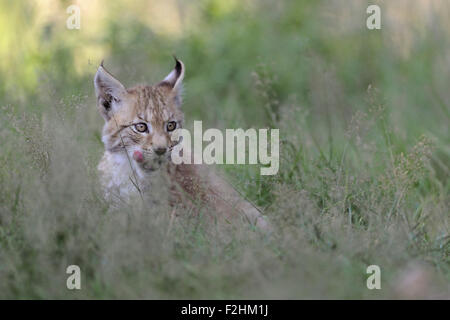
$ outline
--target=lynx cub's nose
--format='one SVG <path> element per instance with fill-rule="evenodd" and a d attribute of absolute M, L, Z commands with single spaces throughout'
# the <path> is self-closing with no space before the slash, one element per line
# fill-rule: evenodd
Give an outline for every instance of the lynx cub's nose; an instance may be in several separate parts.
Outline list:
<path fill-rule="evenodd" d="M 167 148 L 163 147 L 158 147 L 160 148 L 155 148 L 154 151 L 157 155 L 162 155 L 166 152 Z"/>

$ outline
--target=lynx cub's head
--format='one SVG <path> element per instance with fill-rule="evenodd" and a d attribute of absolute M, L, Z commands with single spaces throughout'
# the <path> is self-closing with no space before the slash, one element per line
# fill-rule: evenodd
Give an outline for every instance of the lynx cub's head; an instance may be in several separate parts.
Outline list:
<path fill-rule="evenodd" d="M 146 171 L 154 171 L 170 158 L 171 150 L 177 142 L 172 141 L 171 137 L 176 128 L 182 128 L 184 117 L 180 107 L 182 83 L 184 75 L 184 64 L 175 58 L 176 63 L 175 67 L 164 80 L 154 86 L 140 85 L 127 89 L 103 67 L 103 62 L 99 67 L 95 76 L 94 81 L 98 110 L 105 120 L 102 136 L 102 140 L 107 151 L 114 155 L 128 156 L 137 166 Z"/>

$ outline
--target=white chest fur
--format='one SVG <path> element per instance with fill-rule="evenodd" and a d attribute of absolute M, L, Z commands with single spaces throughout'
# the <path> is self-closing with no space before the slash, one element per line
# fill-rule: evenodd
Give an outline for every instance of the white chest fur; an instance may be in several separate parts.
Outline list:
<path fill-rule="evenodd" d="M 114 200 L 118 198 L 122 200 L 128 200 L 130 197 L 139 193 L 138 188 L 142 191 L 149 189 L 150 183 L 149 177 L 136 166 L 131 159 L 129 159 L 125 153 L 117 154 L 118 153 L 113 154 L 107 151 L 106 151 L 99 164 L 98 169 L 100 173 L 100 180 L 105 193 L 106 198 L 109 200 Z"/>

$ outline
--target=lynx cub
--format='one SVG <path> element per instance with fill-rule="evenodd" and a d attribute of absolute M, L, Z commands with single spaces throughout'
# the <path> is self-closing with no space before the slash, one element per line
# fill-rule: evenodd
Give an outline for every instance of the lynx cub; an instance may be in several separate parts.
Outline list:
<path fill-rule="evenodd" d="M 103 67 L 103 62 L 98 68 L 94 81 L 98 109 L 105 121 L 101 139 L 105 146 L 105 152 L 98 166 L 106 198 L 112 201 L 130 199 L 133 195 L 146 194 L 151 196 L 152 190 L 159 190 L 157 176 L 163 174 L 168 177 L 167 182 L 173 204 L 191 205 L 198 202 L 212 208 L 214 212 L 228 219 L 241 216 L 262 229 L 267 229 L 268 225 L 258 209 L 244 199 L 226 182 L 209 169 L 201 165 L 173 164 L 171 160 L 171 152 L 177 141 L 172 141 L 171 137 L 175 130 L 183 126 L 184 115 L 181 109 L 181 98 L 182 82 L 185 71 L 184 64 L 175 58 L 176 65 L 164 80 L 154 86 L 140 85 L 127 89 Z"/>

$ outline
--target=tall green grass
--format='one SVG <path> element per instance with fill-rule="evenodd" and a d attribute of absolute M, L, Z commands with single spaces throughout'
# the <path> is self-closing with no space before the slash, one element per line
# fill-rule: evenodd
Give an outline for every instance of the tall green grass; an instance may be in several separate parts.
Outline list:
<path fill-rule="evenodd" d="M 7 51 L 1 42 L 0 89 L 0 298 L 409 298 L 450 298 L 449 134 L 448 130 L 450 95 L 447 88 L 450 78 L 447 2 L 438 1 L 426 8 L 430 18 L 422 16 L 409 2 L 383 3 L 383 30 L 371 32 L 365 28 L 365 3 L 342 1 L 262 1 L 224 2 L 210 0 L 178 5 L 182 13 L 182 32 L 176 35 L 161 33 L 137 17 L 147 1 L 129 7 L 123 16 L 115 7 L 105 5 L 102 18 L 94 22 L 101 32 L 87 33 L 88 19 L 79 32 L 64 29 L 64 5 L 44 24 L 39 23 L 40 5 L 2 2 L 2 12 L 9 12 L 8 25 L 0 24 L 6 44 L 17 32 L 24 40 Z M 276 176 L 260 176 L 256 166 L 222 166 L 232 183 L 261 208 L 275 227 L 270 237 L 246 225 L 232 227 L 206 224 L 201 218 L 206 209 L 199 208 L 200 215 L 185 211 L 176 221 L 170 221 L 170 209 L 163 203 L 147 207 L 137 200 L 135 205 L 116 210 L 102 199 L 96 168 L 103 151 L 100 133 L 102 121 L 96 110 L 92 79 L 97 66 L 96 55 L 80 61 L 82 47 L 100 48 L 105 55 L 105 66 L 128 86 L 141 82 L 158 82 L 172 67 L 171 53 L 175 53 L 186 65 L 184 104 L 188 127 L 196 120 L 203 120 L 205 128 L 269 127 L 280 129 L 281 168 Z M 66 266 L 73 264 L 81 266 L 82 290 L 71 291 L 66 288 Z M 373 264 L 381 266 L 382 290 L 366 289 L 366 267 Z M 165 195 L 155 189 L 155 199 Z"/>

